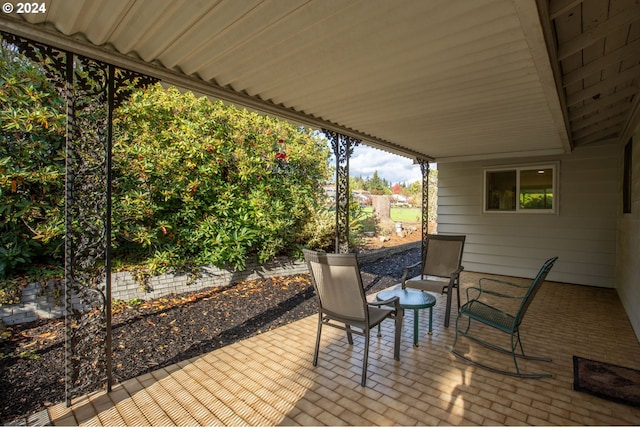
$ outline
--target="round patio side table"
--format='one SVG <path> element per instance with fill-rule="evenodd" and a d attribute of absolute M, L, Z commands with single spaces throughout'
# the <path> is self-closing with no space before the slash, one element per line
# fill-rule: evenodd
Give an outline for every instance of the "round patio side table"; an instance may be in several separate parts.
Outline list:
<path fill-rule="evenodd" d="M 436 302 L 436 298 L 432 295 L 430 293 L 412 289 L 403 289 L 398 288 L 381 291 L 376 296 L 377 301 L 384 301 L 395 297 L 399 297 L 399 303 L 402 308 L 406 310 L 414 310 L 414 347 L 418 347 L 419 314 L 419 310 L 429 308 L 429 334 L 432 334 L 432 309 Z"/>

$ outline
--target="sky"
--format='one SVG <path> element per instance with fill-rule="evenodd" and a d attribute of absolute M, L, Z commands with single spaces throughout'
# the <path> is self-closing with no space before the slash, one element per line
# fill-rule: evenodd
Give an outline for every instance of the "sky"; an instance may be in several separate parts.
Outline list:
<path fill-rule="evenodd" d="M 359 145 L 354 150 L 353 154 L 349 160 L 349 164 L 350 176 L 355 177 L 361 176 L 364 179 L 371 178 L 377 169 L 378 175 L 392 184 L 399 183 L 403 183 L 410 184 L 416 181 L 422 181 L 422 176 L 419 164 L 412 164 L 414 160 L 364 145 Z"/>

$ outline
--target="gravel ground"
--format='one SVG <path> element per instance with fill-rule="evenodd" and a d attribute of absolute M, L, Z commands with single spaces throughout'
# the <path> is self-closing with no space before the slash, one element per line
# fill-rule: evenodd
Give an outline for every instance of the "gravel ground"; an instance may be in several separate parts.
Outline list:
<path fill-rule="evenodd" d="M 317 313 L 317 302 L 308 275 L 302 275 L 241 282 L 222 289 L 205 290 L 192 294 L 186 294 L 149 301 L 135 307 L 117 306 L 112 319 L 114 382 L 120 382 L 204 353 Z M 36 412 L 64 400 L 64 323 L 62 319 L 36 322 L 8 327 L 0 341 L 0 425 Z M 419 261 L 420 248 L 410 250 L 361 266 L 363 280 L 367 293 L 373 293 L 398 283 L 403 267 Z M 100 388 L 103 384 L 88 384 L 85 393 Z"/>

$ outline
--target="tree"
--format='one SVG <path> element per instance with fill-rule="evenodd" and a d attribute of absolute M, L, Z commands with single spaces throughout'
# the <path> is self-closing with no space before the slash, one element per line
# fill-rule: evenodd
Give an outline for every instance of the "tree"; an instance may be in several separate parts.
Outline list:
<path fill-rule="evenodd" d="M 414 204 L 420 204 L 422 200 L 422 182 L 420 181 L 415 181 L 409 185 L 408 190 L 409 196 L 415 201 Z"/>
<path fill-rule="evenodd" d="M 429 205 L 428 209 L 429 213 L 428 221 L 432 222 L 437 220 L 437 201 L 438 169 L 430 169 L 428 177 L 429 186 L 428 195 Z M 408 191 L 410 196 L 414 201 L 414 204 L 422 204 L 422 181 L 415 181 L 409 185 Z"/>
<path fill-rule="evenodd" d="M 366 188 L 371 194 L 378 195 L 390 194 L 389 183 L 384 179 L 380 178 L 377 169 L 373 175 L 370 179 L 366 181 Z"/>
<path fill-rule="evenodd" d="M 349 188 L 352 190 L 365 190 L 366 184 L 362 176 L 357 176 L 359 177 L 349 177 Z"/>

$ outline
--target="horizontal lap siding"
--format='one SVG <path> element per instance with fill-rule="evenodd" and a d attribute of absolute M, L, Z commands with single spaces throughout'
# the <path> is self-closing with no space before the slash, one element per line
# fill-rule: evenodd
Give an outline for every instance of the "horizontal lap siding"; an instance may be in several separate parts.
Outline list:
<path fill-rule="evenodd" d="M 632 185 L 632 206 L 631 213 L 623 214 L 619 225 L 618 238 L 618 249 L 619 253 L 617 269 L 618 275 L 617 290 L 639 340 L 640 340 L 640 225 L 640 128 L 637 129 L 633 142 Z"/>
<path fill-rule="evenodd" d="M 465 270 L 522 277 L 533 277 L 544 260 L 552 256 L 560 256 L 548 280 L 615 288 L 616 244 L 616 224 L 621 202 L 620 187 L 620 154 L 615 145 L 583 148 L 567 155 L 539 158 L 476 162 L 444 163 L 438 165 L 438 232 L 444 234 L 466 234 L 467 238 L 463 260 Z M 537 214 L 483 213 L 483 168 L 506 165 L 546 163 L 559 160 L 559 215 Z"/>

